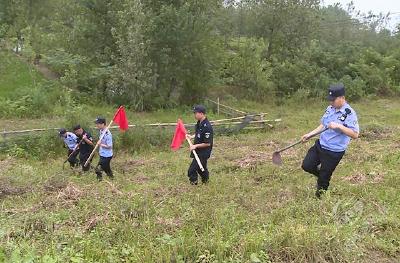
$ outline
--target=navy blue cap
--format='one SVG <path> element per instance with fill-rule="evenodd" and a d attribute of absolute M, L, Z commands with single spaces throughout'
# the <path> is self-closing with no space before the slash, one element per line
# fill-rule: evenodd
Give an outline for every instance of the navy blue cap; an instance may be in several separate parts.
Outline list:
<path fill-rule="evenodd" d="M 336 99 L 338 97 L 345 96 L 345 86 L 342 84 L 333 84 L 335 85 L 330 85 L 329 87 L 327 99 L 330 101 L 332 101 Z"/>
<path fill-rule="evenodd" d="M 96 124 L 106 124 L 106 119 L 102 117 L 97 117 L 95 121 Z"/>
<path fill-rule="evenodd" d="M 67 131 L 67 130 L 63 128 L 59 130 L 59 135 L 64 135 Z"/>
<path fill-rule="evenodd" d="M 205 106 L 201 105 L 195 105 L 193 108 L 193 112 L 196 113 L 201 113 L 205 114 L 206 112 L 206 110 Z"/>

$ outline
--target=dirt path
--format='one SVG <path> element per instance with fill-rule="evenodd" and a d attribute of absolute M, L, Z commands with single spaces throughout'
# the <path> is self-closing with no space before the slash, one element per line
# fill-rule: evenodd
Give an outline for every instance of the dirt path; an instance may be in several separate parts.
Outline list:
<path fill-rule="evenodd" d="M 59 74 L 58 74 L 47 67 L 47 65 L 39 60 L 35 59 L 33 63 L 28 59 L 20 54 L 18 54 L 14 52 L 15 55 L 21 60 L 25 63 L 26 63 L 30 66 L 32 66 L 46 78 L 46 79 L 51 80 L 57 80 L 60 78 Z"/>
<path fill-rule="evenodd" d="M 40 62 L 33 64 L 36 69 L 47 79 L 52 80 L 57 80 L 61 77 L 58 74 L 50 70 L 44 63 Z"/>

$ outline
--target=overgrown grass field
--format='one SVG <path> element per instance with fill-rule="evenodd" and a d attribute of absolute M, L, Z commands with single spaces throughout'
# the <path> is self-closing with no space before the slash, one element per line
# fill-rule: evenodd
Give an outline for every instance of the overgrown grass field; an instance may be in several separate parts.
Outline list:
<path fill-rule="evenodd" d="M 380 99 L 351 104 L 358 113 L 362 130 L 361 138 L 352 142 L 346 155 L 334 175 L 329 192 L 320 201 L 314 198 L 315 179 L 301 170 L 300 164 L 311 142 L 283 154 L 284 166 L 276 167 L 271 164 L 271 155 L 274 150 L 291 142 L 316 126 L 326 107 L 324 103 L 293 103 L 278 107 L 238 101 L 235 106 L 254 111 L 270 113 L 271 118 L 281 117 L 283 121 L 273 129 L 230 136 L 216 136 L 213 156 L 208 163 L 212 178 L 208 185 L 189 186 L 186 173 L 190 161 L 187 147 L 175 152 L 168 151 L 169 134 L 164 139 L 166 145 L 160 148 L 153 146 L 141 151 L 133 149 L 129 143 L 124 144 L 121 135 L 116 135 L 118 142 L 115 158 L 112 163 L 117 178 L 113 181 L 96 182 L 94 173 L 82 174 L 62 168 L 64 156 L 59 153 L 40 159 L 18 157 L 19 155 L 1 154 L 0 169 L 0 261 L 5 262 L 400 262 L 400 221 L 399 169 L 400 101 Z M 162 112 L 144 115 L 143 122 L 169 116 L 165 121 L 175 121 L 179 114 L 189 122 L 191 115 L 177 111 L 169 115 Z M 141 120 L 132 113 L 133 122 Z M 143 130 L 133 130 L 137 134 L 148 132 Z M 52 142 L 47 148 L 56 147 L 56 142 Z M 162 136 L 162 131 L 153 136 Z"/>
<path fill-rule="evenodd" d="M 353 142 L 333 177 L 331 190 L 320 201 L 314 198 L 315 179 L 300 170 L 301 161 L 312 142 L 302 145 L 283 154 L 284 166 L 276 167 L 271 164 L 271 155 L 274 150 L 295 140 L 317 125 L 326 105 L 321 102 L 307 102 L 295 98 L 280 106 L 265 105 L 243 100 L 236 100 L 232 97 L 228 104 L 252 112 L 269 112 L 268 119 L 282 118 L 282 122 L 273 128 L 228 136 L 216 135 L 213 155 L 209 163 L 212 178 L 208 185 L 190 186 L 186 174 L 190 160 L 187 147 L 172 153 L 168 148 L 172 135 L 171 129 L 137 127 L 124 134 L 115 133 L 115 158 L 112 163 L 117 179 L 113 181 L 96 182 L 94 173 L 83 174 L 63 168 L 65 151 L 55 131 L 26 136 L 12 137 L 0 142 L 0 262 L 400 262 L 400 204 L 398 166 L 400 159 L 399 147 L 400 123 L 399 101 L 379 99 L 366 100 L 352 105 L 358 113 L 362 130 L 361 138 Z M 68 91 L 57 82 L 48 83 L 36 72 L 8 53 L 0 53 L 6 63 L 1 65 L 0 98 L 9 111 L 1 114 L 2 131 L 48 127 L 69 127 L 78 122 L 90 128 L 97 114 L 111 118 L 116 107 L 72 101 Z M 127 112 L 131 124 L 140 124 L 163 122 L 175 122 L 179 116 L 187 123 L 193 122 L 189 109 L 182 108 L 148 113 Z M 225 118 L 211 113 L 210 119 Z"/>

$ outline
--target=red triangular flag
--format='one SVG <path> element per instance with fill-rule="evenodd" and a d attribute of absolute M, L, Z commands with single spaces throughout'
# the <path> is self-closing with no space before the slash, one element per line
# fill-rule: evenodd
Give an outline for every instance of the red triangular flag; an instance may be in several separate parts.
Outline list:
<path fill-rule="evenodd" d="M 174 150 L 175 150 L 179 149 L 186 137 L 187 132 L 185 127 L 181 119 L 178 119 L 178 120 L 174 136 L 171 144 L 171 148 Z"/>
<path fill-rule="evenodd" d="M 120 130 L 125 131 L 128 129 L 128 120 L 126 116 L 125 110 L 123 106 L 121 106 L 118 110 L 114 117 L 113 121 L 119 125 Z"/>

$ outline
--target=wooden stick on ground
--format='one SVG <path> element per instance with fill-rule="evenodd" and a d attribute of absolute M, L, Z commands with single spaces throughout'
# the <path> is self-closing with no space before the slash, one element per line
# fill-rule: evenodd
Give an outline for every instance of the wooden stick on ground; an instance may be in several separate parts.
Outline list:
<path fill-rule="evenodd" d="M 229 109 L 238 113 L 244 114 L 248 114 L 246 112 L 242 111 L 226 105 L 220 103 L 215 101 L 208 98 L 207 99 L 207 100 L 215 104 L 223 107 Z"/>
<path fill-rule="evenodd" d="M 2 131 L 0 132 L 0 136 L 4 137 L 10 135 L 15 135 L 36 132 L 43 132 L 55 130 L 59 130 L 59 128 L 46 128 L 42 129 L 20 130 L 19 131 L 13 130 L 15 131 Z M 243 117 L 239 117 L 209 121 L 214 125 L 236 124 L 241 123 L 236 120 L 239 120 L 243 119 L 247 116 L 241 116 Z M 145 124 L 141 125 L 133 124 L 129 125 L 130 128 L 153 127 L 175 127 L 177 123 L 154 123 L 152 124 Z M 282 119 L 269 120 L 263 119 L 265 120 L 253 121 L 249 122 L 252 123 L 257 123 L 280 122 L 281 120 Z M 119 128 L 119 126 L 112 126 L 108 129 L 115 129 Z M 258 113 L 260 114 L 250 114 L 250 116 L 258 116 L 262 114 L 263 113 Z M 193 126 L 196 124 L 194 123 L 189 123 L 191 124 L 187 124 L 184 126 Z M 237 122 L 233 122 L 235 119 L 236 121 Z"/>
<path fill-rule="evenodd" d="M 231 121 L 244 119 L 248 116 L 252 117 L 263 116 L 267 114 L 268 113 L 260 113 L 256 114 L 249 114 L 245 116 L 238 117 L 232 118 L 223 119 L 213 120 L 209 122 L 213 124 L 216 123 L 223 122 L 227 122 Z"/>

